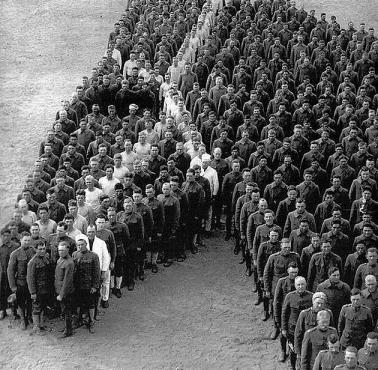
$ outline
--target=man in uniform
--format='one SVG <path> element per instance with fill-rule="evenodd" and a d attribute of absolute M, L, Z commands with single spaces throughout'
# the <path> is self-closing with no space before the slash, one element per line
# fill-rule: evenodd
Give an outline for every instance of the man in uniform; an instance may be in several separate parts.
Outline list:
<path fill-rule="evenodd" d="M 372 314 L 369 308 L 361 304 L 361 291 L 355 288 L 351 290 L 350 296 L 351 304 L 344 305 L 341 310 L 338 323 L 338 331 L 341 336 L 341 344 L 344 348 L 348 346 L 353 345 L 359 348 L 363 347 L 367 333 L 373 330 L 374 327 Z"/>
<path fill-rule="evenodd" d="M 328 278 L 328 272 L 331 267 L 337 267 L 340 271 L 342 267 L 342 263 L 341 258 L 337 255 L 331 252 L 331 248 L 332 249 L 330 240 L 324 238 L 321 243 L 321 252 L 314 254 L 311 258 L 308 271 L 308 289 L 313 292 L 316 291 L 318 285 L 322 282 Z"/>
<path fill-rule="evenodd" d="M 147 263 L 146 268 L 151 268 L 152 273 L 157 273 L 158 269 L 157 264 L 158 254 L 161 249 L 163 227 L 165 222 L 164 217 L 164 208 L 162 202 L 155 197 L 155 190 L 152 184 L 147 185 L 145 190 L 146 196 L 143 200 L 144 204 L 150 208 L 152 212 L 153 221 L 153 225 L 151 233 L 151 242 L 147 246 Z"/>
<path fill-rule="evenodd" d="M 26 280 L 27 274 L 27 263 L 31 260 L 35 253 L 34 249 L 31 246 L 31 235 L 27 232 L 23 232 L 21 235 L 21 246 L 11 253 L 7 270 L 8 279 L 10 288 L 16 295 L 19 311 L 21 318 L 21 326 L 22 330 L 26 330 L 28 324 L 28 320 L 31 316 L 31 299 Z"/>
<path fill-rule="evenodd" d="M 357 356 L 357 352 L 358 354 L 357 348 L 353 347 L 354 346 L 350 346 L 346 348 L 344 357 L 345 363 L 338 365 L 333 369 L 336 370 L 367 370 L 364 367 L 357 364 L 358 361 Z"/>
<path fill-rule="evenodd" d="M 164 250 L 165 258 L 164 266 L 168 267 L 172 264 L 172 260 L 174 256 L 177 253 L 176 248 L 176 238 L 177 230 L 179 225 L 180 213 L 180 204 L 178 199 L 172 195 L 171 186 L 169 182 L 163 184 L 162 189 L 162 194 L 158 194 L 158 200 L 162 203 L 163 207 L 164 217 L 164 225 L 162 229 L 162 240 L 164 244 Z"/>
<path fill-rule="evenodd" d="M 107 211 L 108 221 L 108 229 L 113 233 L 116 247 L 114 263 L 114 268 L 112 272 L 111 280 L 110 285 L 113 291 L 117 298 L 121 298 L 122 294 L 121 291 L 122 282 L 122 278 L 124 273 L 125 255 L 127 246 L 129 241 L 129 230 L 126 224 L 117 221 L 117 216 L 116 211 L 113 207 L 109 207 Z"/>
<path fill-rule="evenodd" d="M 341 350 L 340 342 L 338 336 L 334 334 L 330 334 L 327 339 L 327 343 L 328 349 L 326 350 L 321 350 L 316 357 L 314 363 L 313 370 L 319 370 L 334 369 L 336 365 L 342 364 L 344 361 L 344 354 Z"/>
<path fill-rule="evenodd" d="M 307 308 L 311 306 L 312 293 L 306 290 L 306 281 L 304 277 L 298 276 L 295 279 L 295 286 L 296 290 L 289 293 L 285 297 L 282 309 L 281 322 L 281 332 L 282 336 L 286 338 L 289 346 L 289 351 L 290 365 L 293 370 L 296 369 L 297 355 L 294 348 L 294 335 L 297 322 L 299 314 L 302 310 Z"/>
<path fill-rule="evenodd" d="M 36 334 L 44 334 L 44 316 L 46 308 L 50 298 L 52 278 L 52 272 L 51 263 L 46 252 L 46 247 L 45 242 L 41 241 L 35 246 L 36 253 L 33 258 L 29 262 L 27 268 L 27 283 L 30 295 L 32 300 L 33 330 Z"/>
<path fill-rule="evenodd" d="M 188 206 L 187 229 L 187 246 L 191 251 L 194 254 L 198 252 L 198 248 L 195 244 L 195 239 L 197 234 L 199 230 L 199 225 L 201 214 L 202 205 L 204 197 L 204 191 L 201 185 L 198 184 L 195 180 L 195 171 L 192 169 L 188 169 L 186 176 L 186 182 L 183 183 L 182 188 L 183 192 L 187 193 L 188 199 Z"/>
<path fill-rule="evenodd" d="M 54 283 L 55 287 L 55 291 L 57 295 L 56 299 L 60 304 L 62 314 L 65 320 L 65 328 L 62 337 L 63 338 L 69 337 L 73 335 L 72 326 L 72 317 L 74 286 L 74 263 L 69 253 L 69 245 L 65 240 L 58 243 L 58 250 L 59 258 L 56 265 L 55 272 L 55 278 Z"/>
<path fill-rule="evenodd" d="M 322 310 L 317 313 L 317 327 L 307 330 L 304 335 L 301 352 L 301 370 L 312 370 L 316 357 L 321 350 L 325 350 L 327 346 L 327 340 L 328 336 L 332 334 L 337 336 L 337 330 L 334 328 L 329 326 L 330 324 L 330 314 L 327 310 Z"/>
<path fill-rule="evenodd" d="M 281 333 L 281 322 L 282 308 L 283 302 L 287 294 L 295 290 L 295 279 L 298 275 L 299 270 L 298 266 L 294 263 L 290 263 L 287 270 L 288 276 L 280 278 L 277 284 L 274 296 L 273 305 L 274 328 L 271 334 L 270 339 L 275 340 L 279 335 L 280 339 L 280 344 L 281 350 L 279 358 L 280 363 L 286 361 L 286 345 L 287 347 L 286 339 Z"/>
<path fill-rule="evenodd" d="M 368 261 L 368 262 L 360 265 L 357 269 L 354 281 L 354 287 L 360 289 L 364 289 L 365 287 L 365 277 L 368 275 L 374 275 L 378 280 L 378 252 L 377 248 L 369 248 L 366 253 L 366 257 Z"/>
<path fill-rule="evenodd" d="M 137 251 L 141 252 L 144 241 L 144 226 L 142 217 L 134 211 L 134 205 L 133 201 L 131 197 L 127 197 L 124 201 L 124 211 L 117 213 L 117 220 L 124 223 L 128 226 L 130 237 L 130 239 L 125 252 L 125 276 L 126 284 L 129 290 L 133 290 L 135 285 L 134 279 L 136 270 L 136 265 Z"/>
<path fill-rule="evenodd" d="M 374 332 L 369 332 L 366 339 L 365 344 L 363 348 L 359 349 L 358 354 L 358 363 L 363 366 L 368 370 L 374 370 L 378 368 L 378 333 Z"/>
<path fill-rule="evenodd" d="M 81 238 L 79 237 L 77 241 L 77 251 L 73 253 L 73 258 L 75 265 L 75 286 L 77 303 L 80 309 L 79 320 L 80 321 L 84 312 L 88 315 L 88 321 L 87 325 L 90 333 L 94 334 L 94 325 L 95 309 L 97 305 L 97 295 L 100 288 L 100 281 L 101 277 L 100 272 L 100 261 L 97 253 L 90 251 L 90 244 L 85 237 Z M 90 230 L 91 226 L 89 226 L 88 231 Z"/>
<path fill-rule="evenodd" d="M 7 301 L 8 297 L 11 293 L 8 280 L 7 273 L 7 268 L 9 261 L 11 253 L 17 249 L 18 245 L 11 240 L 11 232 L 7 227 L 1 231 L 0 257 L 0 269 L 1 273 L 0 280 L 0 320 L 4 319 L 7 314 L 6 310 L 7 306 Z M 14 317 L 17 317 L 17 313 L 14 311 Z"/>

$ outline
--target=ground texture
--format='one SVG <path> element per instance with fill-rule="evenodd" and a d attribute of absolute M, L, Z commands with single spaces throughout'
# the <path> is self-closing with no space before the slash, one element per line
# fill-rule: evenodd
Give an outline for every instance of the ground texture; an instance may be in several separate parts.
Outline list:
<path fill-rule="evenodd" d="M 232 255 L 232 246 L 218 238 L 212 240 L 200 253 L 153 276 L 148 274 L 145 282 L 137 284 L 134 292 L 124 294 L 122 299 L 112 298 L 110 307 L 96 327 L 96 335 L 91 335 L 84 329 L 78 329 L 74 337 L 63 341 L 57 339 L 58 333 L 54 329 L 43 338 L 23 332 L 6 320 L 0 323 L 0 369 L 249 369 L 283 369 L 287 366 L 277 364 L 278 344 L 267 339 L 272 324 L 260 322 L 261 309 L 253 306 L 254 295 L 251 291 L 249 279 L 244 276 L 243 268 L 237 263 L 239 258 Z M 27 0 L 2 0 L 0 4 L 0 52 L 2 63 L 0 71 L 0 135 L 2 142 L 0 149 L 0 223 L 9 219 L 15 197 L 20 190 L 38 152 L 39 143 L 52 122 L 62 98 L 68 98 L 83 75 L 88 73 L 103 52 L 112 24 L 123 9 L 124 2 L 117 0 L 98 1 L 94 0 Z M 376 0 L 311 1 L 304 1 L 307 10 L 314 8 L 317 13 L 324 11 L 329 15 L 335 14 L 343 27 L 350 19 L 356 23 L 363 22 L 378 29 L 378 4 Z M 62 323 L 55 324 L 50 329 L 60 328 Z"/>

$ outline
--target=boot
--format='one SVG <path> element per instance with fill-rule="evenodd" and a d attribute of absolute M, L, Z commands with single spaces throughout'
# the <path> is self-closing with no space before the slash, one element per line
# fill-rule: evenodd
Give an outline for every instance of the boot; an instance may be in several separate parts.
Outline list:
<path fill-rule="evenodd" d="M 263 301 L 263 297 L 259 294 L 258 293 L 258 297 L 254 303 L 255 307 L 256 306 L 260 305 Z"/>
<path fill-rule="evenodd" d="M 88 328 L 90 333 L 93 334 L 95 333 L 94 328 L 94 309 L 89 309 L 89 316 L 88 320 L 89 318 Z"/>
<path fill-rule="evenodd" d="M 33 315 L 33 330 L 34 334 L 39 335 L 43 335 L 47 334 L 45 332 L 41 330 L 40 325 L 40 315 Z"/>
<path fill-rule="evenodd" d="M 290 360 L 290 365 L 292 368 L 294 370 L 296 369 L 296 365 L 297 357 L 295 353 L 291 351 L 290 352 L 289 356 Z"/>
<path fill-rule="evenodd" d="M 271 334 L 270 337 L 271 340 L 274 340 L 278 338 L 280 332 L 279 328 L 275 325 Z"/>
<path fill-rule="evenodd" d="M 269 318 L 269 312 L 265 310 L 264 310 L 263 314 L 261 319 L 263 320 L 261 321 L 267 321 Z"/>
<path fill-rule="evenodd" d="M 27 328 L 28 322 L 26 314 L 25 309 L 20 309 L 21 313 L 20 311 L 21 321 L 21 330 L 26 330 Z"/>
<path fill-rule="evenodd" d="M 281 350 L 280 353 L 279 358 L 278 356 L 278 361 L 283 363 L 284 362 L 286 361 L 286 352 L 285 352 Z"/>
<path fill-rule="evenodd" d="M 71 315 L 66 315 L 65 318 L 65 329 L 61 337 L 59 338 L 65 338 L 69 337 L 73 335 L 72 324 L 72 319 Z"/>

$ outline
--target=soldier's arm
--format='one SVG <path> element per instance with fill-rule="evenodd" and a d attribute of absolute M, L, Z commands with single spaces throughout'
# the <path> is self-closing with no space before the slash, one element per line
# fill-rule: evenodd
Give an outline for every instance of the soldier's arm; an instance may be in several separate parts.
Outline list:
<path fill-rule="evenodd" d="M 14 252 L 12 252 L 10 256 L 10 258 L 7 269 L 7 274 L 8 278 L 9 286 L 14 293 L 17 289 L 15 276 L 17 265 L 17 260 L 16 256 Z"/>
<path fill-rule="evenodd" d="M 288 327 L 288 321 L 290 310 L 290 308 L 288 296 L 287 294 L 284 299 L 284 302 L 282 307 L 281 320 L 281 327 L 282 331 L 286 331 L 287 333 Z"/>
<path fill-rule="evenodd" d="M 310 291 L 312 291 L 312 289 L 314 277 L 315 272 L 314 261 L 313 255 L 312 258 L 311 258 L 308 270 L 307 283 L 309 292 Z"/>
<path fill-rule="evenodd" d="M 343 306 L 340 313 L 338 323 L 338 332 L 341 338 L 345 325 L 345 306 Z"/>
<path fill-rule="evenodd" d="M 301 370 L 310 370 L 310 362 L 311 358 L 312 348 L 311 342 L 309 336 L 309 332 L 307 331 L 304 335 L 301 351 L 300 364 L 301 362 Z"/>
<path fill-rule="evenodd" d="M 283 299 L 283 291 L 282 286 L 283 280 L 280 279 L 277 285 L 274 293 L 273 304 L 273 311 L 274 319 L 275 323 L 280 324 L 281 320 L 282 303 Z"/>
<path fill-rule="evenodd" d="M 247 242 L 247 246 L 250 251 L 252 251 L 253 245 L 253 223 L 252 218 L 253 217 L 249 216 L 247 224 L 246 233 Z"/>
<path fill-rule="evenodd" d="M 94 256 L 92 264 L 92 288 L 98 290 L 100 286 L 100 280 L 101 276 L 100 265 L 99 257 L 94 252 Z"/>
<path fill-rule="evenodd" d="M 270 292 L 272 287 L 272 282 L 273 262 L 272 256 L 270 256 L 264 269 L 263 277 L 264 285 L 264 289 L 266 292 Z"/>
<path fill-rule="evenodd" d="M 109 237 L 110 255 L 110 262 L 114 263 L 116 256 L 116 244 L 113 232 L 111 232 Z"/>
<path fill-rule="evenodd" d="M 301 311 L 301 312 L 299 315 L 297 323 L 295 328 L 294 339 L 294 349 L 297 356 L 300 356 L 301 352 L 301 346 L 303 339 L 304 329 L 303 331 L 304 318 L 304 314 L 301 314 L 305 311 Z"/>
<path fill-rule="evenodd" d="M 175 233 L 178 227 L 178 223 L 180 216 L 180 204 L 178 200 L 177 199 L 174 209 L 174 223 L 172 232 Z"/>
<path fill-rule="evenodd" d="M 284 237 L 288 237 L 290 235 L 291 231 L 291 222 L 289 216 L 289 214 L 286 218 L 285 224 L 284 226 L 283 235 Z"/>
<path fill-rule="evenodd" d="M 32 260 L 28 262 L 27 269 L 27 283 L 29 291 L 30 294 L 32 295 L 36 293 L 35 278 L 35 264 Z"/>
<path fill-rule="evenodd" d="M 362 284 L 362 280 L 361 265 L 357 268 L 357 269 L 354 280 L 354 285 L 353 283 L 354 288 L 361 289 Z"/>

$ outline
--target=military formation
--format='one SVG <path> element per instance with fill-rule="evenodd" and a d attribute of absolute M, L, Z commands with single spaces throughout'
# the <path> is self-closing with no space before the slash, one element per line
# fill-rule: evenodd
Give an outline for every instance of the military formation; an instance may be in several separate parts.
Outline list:
<path fill-rule="evenodd" d="M 45 317 L 59 317 L 65 320 L 61 338 L 71 337 L 76 329 L 85 326 L 93 335 L 96 320 L 109 306 L 110 296 L 118 298 L 135 288 L 135 282 L 177 263 L 185 263 L 188 253 L 195 254 L 220 231 L 243 266 L 256 296 L 255 309 L 262 308 L 262 321 L 271 322 L 270 340 L 279 339 L 279 360 L 294 369 L 378 369 L 378 172 L 376 158 L 378 154 L 378 40 L 372 29 L 361 23 L 357 30 L 351 22 L 343 29 L 334 17 L 297 8 L 294 1 L 278 0 L 151 1 L 131 0 L 113 27 L 104 56 L 76 88 L 70 100 L 64 100 L 39 148 L 39 155 L 19 195 L 12 218 L 1 229 L 0 262 L 0 320 L 8 316 L 38 336 L 46 333 Z"/>

